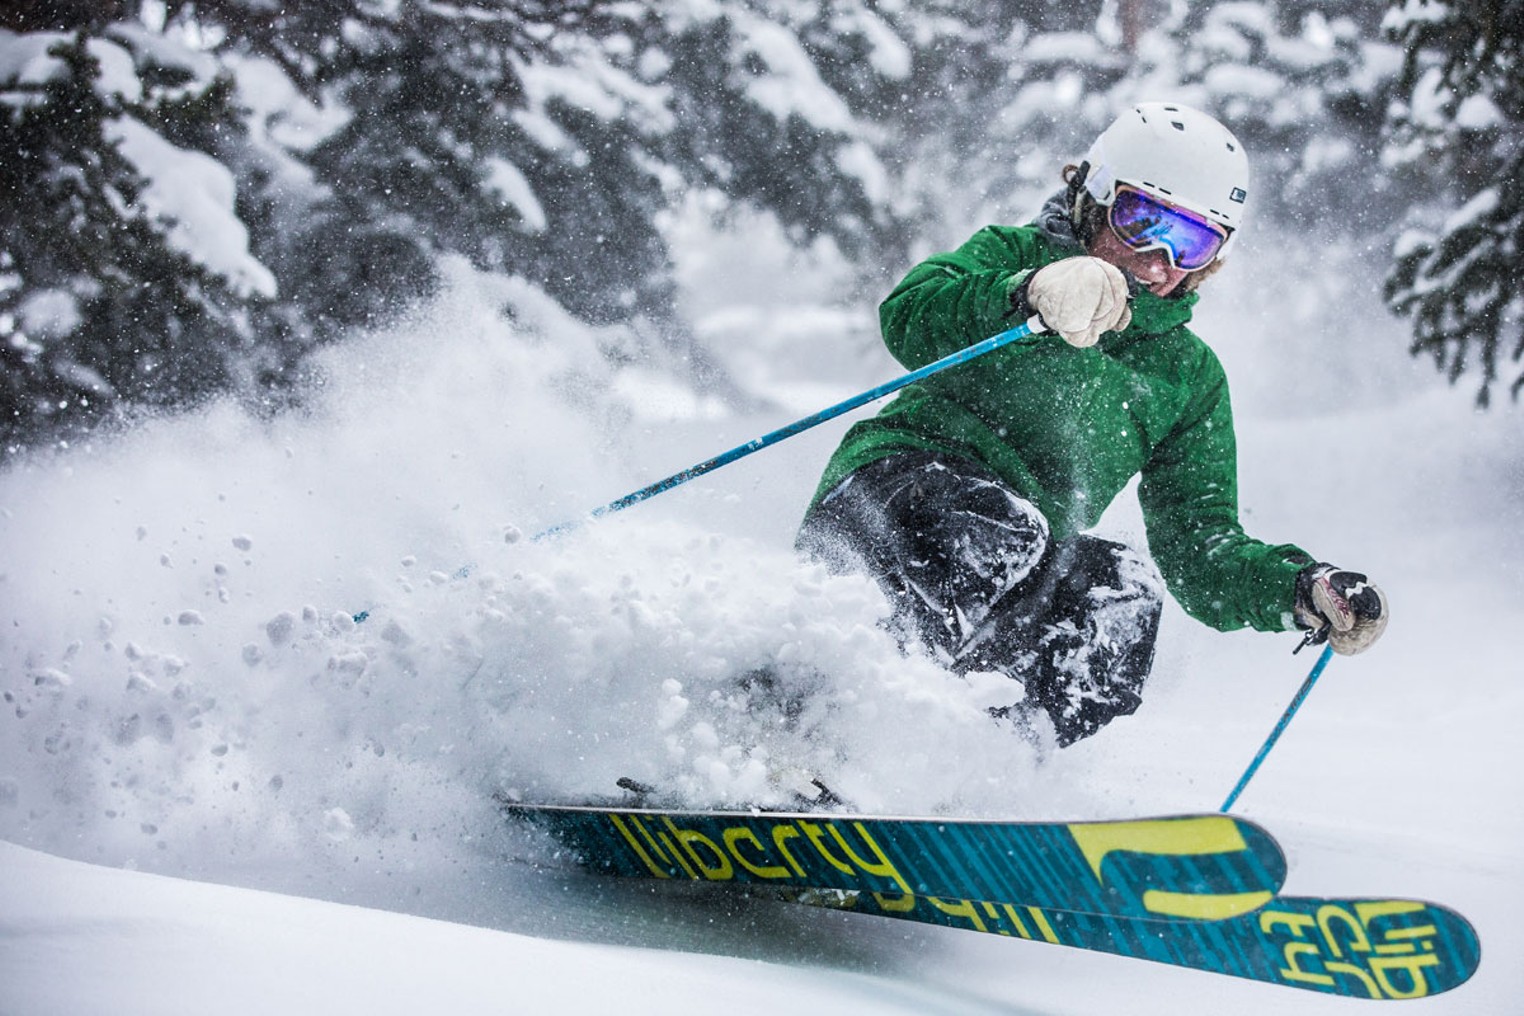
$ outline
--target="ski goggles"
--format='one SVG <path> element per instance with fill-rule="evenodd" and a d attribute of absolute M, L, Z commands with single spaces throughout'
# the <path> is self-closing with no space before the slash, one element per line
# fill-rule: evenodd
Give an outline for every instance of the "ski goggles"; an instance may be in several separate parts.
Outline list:
<path fill-rule="evenodd" d="M 1211 263 L 1228 239 L 1227 230 L 1202 217 L 1166 203 L 1145 192 L 1126 185 L 1117 185 L 1115 198 L 1108 211 L 1108 221 L 1117 238 L 1135 251 L 1142 252 L 1163 249 L 1174 268 L 1185 271 L 1197 271 Z"/>

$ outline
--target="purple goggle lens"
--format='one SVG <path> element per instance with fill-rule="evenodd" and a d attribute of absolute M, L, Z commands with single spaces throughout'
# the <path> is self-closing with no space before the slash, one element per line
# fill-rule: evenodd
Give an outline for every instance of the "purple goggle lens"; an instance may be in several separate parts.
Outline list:
<path fill-rule="evenodd" d="M 1117 237 L 1130 248 L 1140 252 L 1163 248 L 1173 265 L 1179 270 L 1194 271 L 1206 267 L 1218 254 L 1228 237 L 1222 229 L 1188 212 L 1165 203 L 1144 192 L 1127 187 L 1118 187 L 1108 215 L 1110 224 Z"/>

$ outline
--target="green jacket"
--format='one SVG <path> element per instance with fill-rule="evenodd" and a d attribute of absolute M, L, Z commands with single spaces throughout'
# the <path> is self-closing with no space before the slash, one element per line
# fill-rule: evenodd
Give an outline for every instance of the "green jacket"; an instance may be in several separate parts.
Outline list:
<path fill-rule="evenodd" d="M 1057 540 L 1093 527 L 1116 495 L 1140 472 L 1139 496 L 1151 552 L 1172 594 L 1189 614 L 1218 629 L 1290 630 L 1296 574 L 1314 559 L 1294 545 L 1268 545 L 1245 535 L 1238 518 L 1236 444 L 1227 381 L 1220 363 L 1209 347 L 1186 327 L 1198 295 L 1164 299 L 1144 290 L 1132 300 L 1133 321 L 1124 332 L 1106 332 L 1096 346 L 1079 350 L 1048 333 L 997 350 L 907 387 L 873 419 L 853 425 L 831 459 L 815 496 L 817 501 L 852 471 L 883 456 L 914 449 L 937 451 L 981 462 L 1043 511 Z M 1009 292 L 1022 275 L 1077 251 L 1036 227 L 989 226 L 954 252 L 931 257 L 913 269 L 879 308 L 886 346 L 906 368 L 916 369 L 1011 327 Z"/>

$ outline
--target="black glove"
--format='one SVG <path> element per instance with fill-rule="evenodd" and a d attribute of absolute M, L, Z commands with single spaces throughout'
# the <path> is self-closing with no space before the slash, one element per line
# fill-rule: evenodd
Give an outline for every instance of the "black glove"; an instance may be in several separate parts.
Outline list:
<path fill-rule="evenodd" d="M 1297 577 L 1294 616 L 1299 626 L 1309 631 L 1306 643 L 1320 644 L 1328 640 L 1335 651 L 1343 655 L 1353 655 L 1368 649 L 1383 633 L 1390 615 L 1386 596 L 1362 574 L 1338 569 L 1332 565 L 1320 563 L 1305 567 Z"/>

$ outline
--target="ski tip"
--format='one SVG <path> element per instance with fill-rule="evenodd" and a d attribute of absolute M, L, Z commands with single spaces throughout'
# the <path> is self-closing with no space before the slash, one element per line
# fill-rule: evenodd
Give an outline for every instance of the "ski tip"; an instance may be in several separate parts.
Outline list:
<path fill-rule="evenodd" d="M 1462 914 L 1447 906 L 1422 900 L 1398 898 L 1315 898 L 1279 897 L 1256 914 L 1258 928 L 1286 960 L 1281 975 L 1291 983 L 1345 996 L 1375 999 L 1405 999 L 1426 997 L 1455 989 L 1471 978 L 1480 965 L 1481 943 L 1475 928 Z"/>

